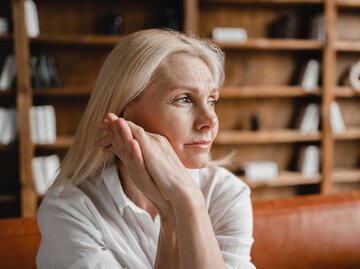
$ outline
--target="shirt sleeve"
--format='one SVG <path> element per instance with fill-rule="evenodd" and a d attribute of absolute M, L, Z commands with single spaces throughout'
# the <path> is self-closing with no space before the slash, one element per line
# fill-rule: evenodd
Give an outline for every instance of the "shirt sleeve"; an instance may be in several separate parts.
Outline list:
<path fill-rule="evenodd" d="M 214 212 L 212 213 L 214 221 L 213 225 L 216 237 L 226 266 L 230 269 L 255 269 L 255 266 L 251 262 L 250 252 L 253 241 L 253 221 L 252 206 L 250 196 L 250 190 L 248 186 L 229 172 L 228 176 L 226 176 L 226 182 L 216 187 L 218 191 L 214 198 L 215 198 Z"/>
<path fill-rule="evenodd" d="M 52 194 L 45 198 L 40 207 L 38 213 L 38 224 L 42 237 L 36 261 L 39 269 L 64 268 L 78 269 L 87 268 L 123 268 L 117 260 L 111 250 L 105 248 L 105 243 L 102 234 L 100 230 L 93 221 L 97 217 L 93 215 L 95 211 L 91 210 L 92 205 L 87 198 L 79 191 L 74 190 L 72 194 L 67 193 L 68 197 L 61 197 L 61 199 L 56 195 Z"/>

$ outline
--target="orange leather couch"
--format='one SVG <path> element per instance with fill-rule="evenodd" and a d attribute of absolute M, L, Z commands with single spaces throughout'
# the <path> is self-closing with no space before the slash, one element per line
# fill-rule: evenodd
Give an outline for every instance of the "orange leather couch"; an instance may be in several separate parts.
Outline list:
<path fill-rule="evenodd" d="M 310 269 L 360 269 L 360 192 L 342 195 L 321 196 L 317 195 L 270 201 L 254 202 L 254 235 L 255 241 L 252 251 L 253 262 L 258 269 L 295 269 L 299 268 Z M 0 268 L 9 269 L 20 269 L 35 268 L 35 258 L 40 239 L 38 227 L 34 218 L 25 219 L 10 219 L 0 220 Z"/>

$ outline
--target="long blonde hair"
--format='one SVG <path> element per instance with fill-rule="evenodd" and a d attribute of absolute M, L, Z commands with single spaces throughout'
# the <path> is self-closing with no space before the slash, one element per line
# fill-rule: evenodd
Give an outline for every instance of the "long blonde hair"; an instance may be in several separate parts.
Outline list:
<path fill-rule="evenodd" d="M 202 59 L 209 68 L 217 87 L 221 88 L 224 78 L 224 54 L 218 47 L 207 42 L 181 33 L 169 30 L 151 29 L 136 32 L 128 36 L 113 49 L 106 59 L 97 78 L 93 91 L 74 138 L 74 143 L 69 150 L 65 158 L 61 164 L 59 173 L 51 188 L 56 187 L 65 183 L 77 185 L 102 171 L 109 163 L 113 163 L 115 157 L 107 155 L 93 144 L 102 137 L 102 132 L 97 128 L 108 112 L 119 115 L 127 105 L 144 91 L 151 81 L 160 64 L 168 57 L 176 53 L 185 53 Z"/>

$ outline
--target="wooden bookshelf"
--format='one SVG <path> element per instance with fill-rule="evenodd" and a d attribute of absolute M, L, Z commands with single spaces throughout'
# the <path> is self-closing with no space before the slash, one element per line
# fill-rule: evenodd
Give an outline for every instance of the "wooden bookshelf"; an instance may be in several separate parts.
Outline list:
<path fill-rule="evenodd" d="M 320 4 L 324 2 L 321 0 L 200 0 L 200 2 L 211 3 L 226 3 L 245 4 L 252 4 L 256 5 L 261 4 L 288 4 L 292 5 L 293 4 L 297 5 L 302 4 Z M 357 0 L 352 0 L 355 1 Z"/>
<path fill-rule="evenodd" d="M 360 5 L 359 1 L 355 0 L 337 0 L 336 3 L 338 7 L 342 7 L 351 8 L 360 7 Z"/>
<path fill-rule="evenodd" d="M 334 88 L 334 92 L 335 96 L 340 98 L 341 97 L 345 98 L 360 97 L 360 93 L 359 91 L 355 91 L 352 87 L 346 86 L 342 86 L 340 87 L 336 87 Z"/>
<path fill-rule="evenodd" d="M 356 128 L 352 127 L 354 128 L 347 128 L 346 131 L 342 132 L 343 133 L 334 134 L 334 136 L 336 140 L 360 140 L 360 127 Z"/>
<path fill-rule="evenodd" d="M 253 144 L 257 144 L 280 143 L 287 143 L 310 142 L 315 142 L 320 141 L 321 137 L 321 133 L 319 132 L 312 134 L 301 133 L 299 130 L 280 130 L 258 131 L 228 131 L 222 130 L 218 135 L 215 141 L 215 145 L 230 145 Z"/>
<path fill-rule="evenodd" d="M 296 186 L 312 184 L 316 184 L 320 183 L 322 178 L 320 174 L 311 176 L 305 176 L 298 172 L 286 171 L 280 171 L 278 177 L 270 180 L 260 180 L 252 181 L 245 178 L 239 177 L 241 178 L 253 189 L 257 188 L 268 187 L 277 187 Z"/>
<path fill-rule="evenodd" d="M 342 52 L 360 52 L 360 41 L 353 41 L 339 40 L 341 41 L 336 41 L 334 46 L 337 51 Z"/>
<path fill-rule="evenodd" d="M 91 93 L 91 88 L 86 87 L 79 85 L 81 86 L 70 86 L 60 87 L 45 89 L 34 89 L 33 94 L 36 97 L 67 97 L 71 98 L 72 97 L 90 97 Z"/>
<path fill-rule="evenodd" d="M 334 170 L 332 177 L 332 181 L 335 183 L 343 183 L 356 182 L 360 182 L 360 167 L 359 169 L 343 168 L 338 168 Z"/>
<path fill-rule="evenodd" d="M 49 144 L 37 144 L 35 145 L 36 149 L 45 150 L 51 150 L 68 149 L 73 143 L 73 137 L 71 136 L 58 136 L 55 143 Z"/>
<path fill-rule="evenodd" d="M 250 50 L 248 49 L 259 50 L 320 50 L 323 48 L 323 44 L 321 42 L 313 40 L 298 40 L 300 39 L 294 40 L 274 39 L 260 38 L 255 39 L 250 39 L 244 43 L 232 42 L 223 42 L 211 41 L 224 49 L 245 49 Z"/>
<path fill-rule="evenodd" d="M 247 98 L 273 98 L 282 97 L 286 98 L 293 97 L 319 96 L 321 95 L 321 89 L 317 88 L 309 92 L 304 91 L 300 86 L 286 86 L 280 85 L 282 86 L 249 86 L 233 87 L 227 86 L 229 87 L 223 87 L 220 92 L 220 99 Z"/>
<path fill-rule="evenodd" d="M 253 190 L 256 198 L 283 196 L 279 194 L 286 188 L 286 195 L 297 195 L 299 188 L 305 188 L 307 193 L 318 192 L 325 194 L 338 191 L 337 186 L 345 183 L 357 188 L 360 167 L 356 160 L 359 156 L 360 124 L 360 94 L 349 86 L 343 86 L 340 81 L 341 76 L 359 57 L 360 41 L 343 38 L 336 33 L 337 23 L 348 15 L 360 15 L 360 1 L 356 0 L 183 0 L 171 1 L 157 0 L 156 4 L 143 1 L 135 8 L 131 2 L 118 3 L 114 0 L 99 3 L 94 0 L 86 1 L 37 1 L 41 35 L 36 38 L 27 38 L 24 17 L 23 0 L 12 0 L 5 8 L 7 17 L 12 19 L 12 33 L 0 36 L 0 60 L 5 59 L 3 53 L 15 53 L 18 69 L 15 88 L 13 92 L 0 93 L 1 106 L 16 105 L 19 119 L 19 139 L 14 145 L 0 146 L 0 154 L 11 152 L 11 156 L 19 163 L 14 168 L 14 180 L 19 180 L 22 217 L 35 215 L 41 197 L 36 194 L 32 176 L 31 160 L 39 154 L 50 152 L 63 156 L 73 143 L 73 137 L 91 92 L 98 72 L 105 57 L 119 41 L 132 32 L 143 29 L 161 27 L 165 10 L 170 7 L 180 7 L 182 14 L 182 26 L 184 31 L 212 40 L 211 31 L 214 27 L 244 27 L 248 33 L 248 39 L 245 43 L 233 42 L 215 42 L 225 50 L 226 57 L 225 68 L 226 76 L 217 107 L 220 125 L 219 133 L 211 153 L 215 159 L 235 150 L 238 154 L 235 160 L 235 168 L 240 166 L 244 160 L 275 159 L 281 171 L 278 178 L 271 181 L 252 182 L 244 179 Z M 40 145 L 32 143 L 30 136 L 29 110 L 32 105 L 49 105 L 55 106 L 57 121 L 57 141 L 53 144 Z M 62 87 L 45 89 L 33 89 L 30 76 L 30 56 L 41 54 L 54 56 Z M 291 165 L 300 148 L 308 145 L 318 145 L 322 150 L 320 174 L 310 177 L 305 177 Z M 321 109 L 321 129 L 316 133 L 304 134 L 295 129 L 293 115 L 310 103 L 318 103 Z M 269 37 L 268 26 L 283 13 L 292 15 L 298 20 L 297 36 L 287 39 Z M 299 79 L 303 68 L 308 59 L 317 59 L 322 65 L 320 86 L 308 94 L 301 88 Z M 100 26 L 105 16 L 120 8 L 125 20 L 123 35 L 116 36 L 106 35 Z M 329 121 L 329 108 L 332 101 L 338 101 L 344 112 L 346 132 L 333 135 Z M 326 42 L 321 42 L 310 38 L 308 34 L 311 21 L 318 14 L 324 14 L 326 29 Z M 261 127 L 259 131 L 250 131 L 249 125 L 250 117 L 254 113 L 260 115 Z"/>
<path fill-rule="evenodd" d="M 42 35 L 38 37 L 30 39 L 32 43 L 46 44 L 65 45 L 77 45 L 92 46 L 90 45 L 99 46 L 97 45 L 104 46 L 114 46 L 121 40 L 126 36 L 116 36 L 102 35 L 86 34 L 81 35 L 62 35 L 50 36 Z"/>

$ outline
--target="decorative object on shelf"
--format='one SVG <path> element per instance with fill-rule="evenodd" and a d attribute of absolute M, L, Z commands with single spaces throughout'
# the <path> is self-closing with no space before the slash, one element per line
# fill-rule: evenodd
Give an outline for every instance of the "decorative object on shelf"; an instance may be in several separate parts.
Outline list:
<path fill-rule="evenodd" d="M 107 27 L 106 33 L 110 35 L 120 35 L 124 33 L 124 17 L 117 13 L 111 13 L 113 14 L 109 15 L 106 24 L 106 29 Z"/>
<path fill-rule="evenodd" d="M 352 88 L 358 92 L 360 92 L 360 61 L 357 62 L 351 66 L 350 72 L 349 75 L 349 82 Z"/>
<path fill-rule="evenodd" d="M 165 23 L 165 27 L 173 30 L 180 31 L 181 31 L 181 19 L 179 15 L 177 14 L 176 9 L 172 8 L 168 8 L 165 12 L 166 21 Z"/>
<path fill-rule="evenodd" d="M 260 128 L 261 120 L 260 122 L 260 117 L 257 113 L 253 113 L 252 115 L 251 113 L 250 122 L 251 130 L 254 131 L 258 131 Z"/>
<path fill-rule="evenodd" d="M 271 38 L 283 38 L 287 39 L 296 38 L 297 34 L 297 28 L 296 26 L 297 22 L 295 16 L 291 14 L 283 14 L 271 23 L 268 28 L 268 33 Z"/>
<path fill-rule="evenodd" d="M 5 91 L 10 89 L 12 84 L 14 81 L 16 74 L 16 64 L 15 57 L 12 55 L 8 55 L 4 63 L 0 76 L 0 91 Z"/>
<path fill-rule="evenodd" d="M 42 144 L 50 144 L 55 143 L 56 139 L 56 119 L 55 110 L 53 106 L 49 105 L 43 106 L 34 106 L 30 108 L 30 117 L 31 137 L 33 143 Z"/>
<path fill-rule="evenodd" d="M 30 60 L 31 72 L 32 86 L 35 88 L 45 88 L 58 87 L 60 84 L 59 78 L 54 58 L 43 55 L 38 56 L 32 56 Z"/>
<path fill-rule="evenodd" d="M 18 124 L 17 123 L 17 113 L 15 108 L 1 108 L 0 106 L 0 144 L 5 145 L 7 145 L 14 141 L 16 137 Z"/>
<path fill-rule="evenodd" d="M 304 176 L 313 176 L 319 174 L 320 170 L 320 148 L 317 146 L 313 145 L 309 145 L 302 149 L 299 166 L 301 173 Z"/>
<path fill-rule="evenodd" d="M 217 27 L 212 30 L 212 37 L 214 41 L 225 42 L 246 42 L 248 39 L 246 30 L 242 28 L 220 27 Z"/>
<path fill-rule="evenodd" d="M 345 131 L 346 129 L 341 111 L 340 107 L 336 101 L 332 101 L 330 105 L 330 125 L 333 132 L 334 133 L 340 133 Z"/>
<path fill-rule="evenodd" d="M 0 35 L 4 35 L 8 34 L 8 20 L 6 18 L 2 17 L 0 17 Z"/>
<path fill-rule="evenodd" d="M 31 161 L 33 178 L 36 191 L 39 195 L 44 195 L 56 177 L 59 171 L 60 163 L 59 157 L 56 155 L 52 155 L 48 156 L 41 156 L 33 158 L 32 163 Z"/>
<path fill-rule="evenodd" d="M 40 32 L 39 25 L 39 21 L 37 9 L 36 4 L 31 0 L 26 0 L 24 1 L 25 21 L 27 32 L 29 37 L 32 38 L 39 36 Z"/>
<path fill-rule="evenodd" d="M 324 18 L 323 14 L 317 14 L 312 20 L 311 25 L 309 38 L 317 40 L 323 43 L 326 41 L 325 31 L 324 22 Z"/>
<path fill-rule="evenodd" d="M 320 108 L 318 104 L 313 103 L 309 104 L 308 104 L 305 110 L 305 112 L 300 125 L 300 131 L 304 133 L 314 133 L 318 131 L 319 130 L 320 120 Z"/>
<path fill-rule="evenodd" d="M 274 162 L 265 160 L 263 161 L 248 161 L 243 163 L 241 167 L 241 168 L 244 172 L 244 175 L 248 181 L 259 181 L 274 180 L 279 174 L 279 168 L 277 164 Z"/>
<path fill-rule="evenodd" d="M 318 60 L 312 59 L 307 62 L 307 63 L 302 77 L 301 84 L 302 89 L 306 92 L 310 92 L 315 90 L 319 86 L 320 68 L 320 63 Z"/>

